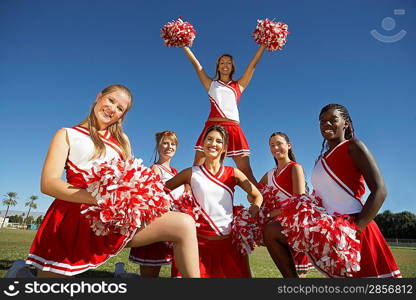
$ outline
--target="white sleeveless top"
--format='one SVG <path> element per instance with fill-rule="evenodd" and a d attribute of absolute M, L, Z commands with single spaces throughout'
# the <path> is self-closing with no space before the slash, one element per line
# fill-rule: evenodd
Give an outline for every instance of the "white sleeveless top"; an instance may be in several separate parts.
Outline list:
<path fill-rule="evenodd" d="M 161 179 L 164 183 L 174 177 L 177 173 L 178 172 L 175 173 L 168 169 L 164 166 L 159 164 L 153 164 L 160 170 L 161 174 Z M 171 195 L 176 199 L 177 199 L 183 194 L 185 189 L 184 186 L 185 185 L 182 185 L 171 191 Z"/>
<path fill-rule="evenodd" d="M 91 138 L 88 129 L 80 126 L 76 126 L 72 128 L 63 128 L 66 130 L 69 142 L 69 152 L 67 160 L 67 167 L 76 173 L 83 173 L 83 171 L 89 172 L 94 164 L 110 160 L 114 158 L 118 159 L 122 157 L 122 151 L 119 146 L 112 141 L 110 133 L 108 130 L 104 135 L 101 136 L 105 146 L 105 153 L 102 157 L 92 160 L 91 159 L 95 149 L 94 144 Z"/>
<path fill-rule="evenodd" d="M 228 235 L 231 231 L 231 225 L 233 218 L 233 203 L 234 187 L 231 187 L 224 183 L 228 178 L 230 173 L 228 167 L 222 166 L 217 175 L 214 175 L 207 170 L 203 165 L 192 167 L 191 187 L 196 203 L 202 210 L 204 218 L 217 235 Z"/>
<path fill-rule="evenodd" d="M 352 214 L 361 212 L 363 205 L 360 201 L 355 198 L 350 194 L 346 192 L 342 182 L 332 171 L 326 163 L 324 159 L 320 157 L 314 168 L 311 177 L 311 181 L 316 195 L 322 199 L 323 205 L 329 214 L 334 215 L 335 213 L 340 214 Z"/>
<path fill-rule="evenodd" d="M 233 120 L 239 122 L 239 113 L 237 105 L 239 98 L 238 92 L 231 86 L 222 82 L 214 79 L 211 83 L 208 93 L 212 106 L 211 110 L 215 108 L 215 112 L 211 111 L 210 116 L 219 116 Z"/>

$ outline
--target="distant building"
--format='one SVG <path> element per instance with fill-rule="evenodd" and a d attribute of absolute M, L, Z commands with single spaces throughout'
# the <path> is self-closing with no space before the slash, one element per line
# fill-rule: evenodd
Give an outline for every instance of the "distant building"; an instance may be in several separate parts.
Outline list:
<path fill-rule="evenodd" d="M 8 227 L 9 222 L 9 218 L 0 217 L 0 228 L 3 226 L 4 228 Z M 3 225 L 3 220 L 4 220 L 4 224 Z"/>

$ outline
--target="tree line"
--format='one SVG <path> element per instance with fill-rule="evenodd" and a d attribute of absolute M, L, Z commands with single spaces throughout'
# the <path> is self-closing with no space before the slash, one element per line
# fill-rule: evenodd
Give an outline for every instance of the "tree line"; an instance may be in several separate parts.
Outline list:
<path fill-rule="evenodd" d="M 25 218 L 25 213 L 22 213 L 22 215 L 13 215 L 8 217 L 9 219 L 9 223 L 16 223 L 21 225 L 24 224 L 32 224 L 39 225 L 41 224 L 43 220 L 43 216 L 41 215 L 39 215 L 35 220 L 34 216 L 30 216 Z"/>
<path fill-rule="evenodd" d="M 387 210 L 379 214 L 374 219 L 378 225 L 382 233 L 386 238 L 409 239 L 416 239 L 416 215 L 408 211 L 396 213 Z M 33 216 L 30 216 L 31 209 L 36 209 L 38 205 L 34 202 L 40 197 L 34 195 L 33 194 L 25 204 L 28 208 L 28 212 L 26 214 L 26 218 L 24 218 L 24 214 L 17 216 L 17 215 L 9 217 L 9 223 L 32 224 L 34 223 L 38 225 L 42 222 L 42 216 L 40 216 L 35 220 Z M 17 192 L 9 192 L 4 196 L 3 205 L 7 207 L 6 213 L 0 228 L 2 228 L 9 211 L 10 206 L 15 206 L 17 203 Z"/>
<path fill-rule="evenodd" d="M 10 224 L 11 223 L 28 224 L 32 224 L 34 220 L 32 219 L 34 219 L 30 214 L 31 209 L 36 209 L 38 205 L 34 202 L 40 197 L 33 195 L 31 195 L 26 203 L 25 201 L 25 206 L 29 207 L 27 212 L 26 217 L 22 222 L 13 222 L 9 219 Z M 3 201 L 2 202 L 4 206 L 7 206 L 6 212 L 1 225 L 0 228 L 3 228 L 5 220 L 7 217 L 9 210 L 10 206 L 16 206 L 18 197 L 16 192 L 8 192 L 4 197 Z M 32 217 L 31 219 L 29 218 Z"/>
<path fill-rule="evenodd" d="M 382 213 L 377 215 L 375 218 L 375 220 L 381 231 L 385 238 L 409 239 L 416 239 L 416 215 L 408 211 L 405 211 L 397 213 L 393 213 L 387 210 Z"/>

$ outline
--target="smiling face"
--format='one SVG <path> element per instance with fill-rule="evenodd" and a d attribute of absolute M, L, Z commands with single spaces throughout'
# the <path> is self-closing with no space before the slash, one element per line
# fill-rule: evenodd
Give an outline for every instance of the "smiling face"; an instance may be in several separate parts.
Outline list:
<path fill-rule="evenodd" d="M 271 153 L 274 158 L 278 160 L 285 159 L 289 158 L 289 149 L 291 149 L 291 144 L 287 142 L 285 138 L 281 135 L 273 135 L 269 140 L 269 148 Z"/>
<path fill-rule="evenodd" d="M 221 76 L 229 76 L 231 80 L 231 78 L 234 72 L 235 68 L 232 57 L 228 55 L 222 55 L 217 61 L 217 67 L 216 69 L 219 79 L 221 79 Z"/>
<path fill-rule="evenodd" d="M 119 120 L 123 117 L 125 112 L 129 109 L 131 103 L 131 99 L 129 95 L 124 91 L 120 89 L 117 89 L 105 94 L 100 93 L 96 99 L 96 103 L 94 107 L 94 114 L 97 120 L 98 129 L 101 130 L 105 129 Z"/>
<path fill-rule="evenodd" d="M 345 132 L 349 125 L 338 109 L 330 109 L 321 114 L 320 119 L 320 128 L 321 134 L 325 140 L 329 141 L 333 140 L 337 140 L 341 141 L 345 139 Z"/>
<path fill-rule="evenodd" d="M 215 130 L 211 130 L 206 136 L 204 140 L 203 147 L 203 149 L 204 153 L 207 158 L 215 159 L 221 157 L 222 154 L 226 151 L 226 147 L 224 139 L 222 135 L 219 131 Z"/>
<path fill-rule="evenodd" d="M 175 155 L 177 146 L 177 143 L 175 139 L 171 137 L 167 136 L 165 138 L 164 136 L 159 144 L 158 149 L 159 156 L 162 160 L 166 160 L 170 159 Z"/>

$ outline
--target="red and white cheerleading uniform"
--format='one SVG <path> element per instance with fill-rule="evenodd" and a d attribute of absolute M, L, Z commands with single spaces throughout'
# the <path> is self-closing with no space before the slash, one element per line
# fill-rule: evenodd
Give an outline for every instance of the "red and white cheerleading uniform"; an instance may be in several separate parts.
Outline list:
<path fill-rule="evenodd" d="M 333 215 L 342 214 L 353 215 L 361 212 L 364 204 L 361 198 L 365 192 L 365 188 L 363 175 L 355 166 L 353 161 L 348 152 L 348 147 L 350 140 L 346 140 L 321 157 L 316 164 L 312 174 L 312 183 L 314 188 L 314 192 L 322 201 L 323 205 L 329 214 Z M 375 222 L 371 221 L 361 233 L 357 237 L 361 245 L 361 256 L 360 271 L 353 273 L 353 277 L 377 277 L 381 278 L 390 277 L 401 277 L 401 275 L 391 251 L 388 245 Z M 314 263 L 319 257 L 311 257 L 308 252 L 309 258 L 318 270 L 328 277 L 335 277 L 321 269 Z"/>
<path fill-rule="evenodd" d="M 121 251 L 134 235 L 135 231 L 126 236 L 119 233 L 112 232 L 104 236 L 98 236 L 91 230 L 89 220 L 80 212 L 91 206 L 87 204 L 76 203 L 55 199 L 49 208 L 39 229 L 33 241 L 26 263 L 31 264 L 41 270 L 70 276 L 78 274 L 99 266 Z M 109 160 L 122 158 L 122 151 L 108 130 L 100 137 L 105 145 L 105 155 L 98 159 L 90 160 L 95 148 L 88 130 L 84 127 L 76 126 L 72 128 L 65 128 L 69 142 L 69 152 L 65 167 L 67 182 L 74 186 L 83 189 L 87 188 L 86 178 L 94 163 L 99 163 Z"/>
<path fill-rule="evenodd" d="M 291 160 L 277 175 L 277 168 L 270 169 L 267 174 L 267 185 L 272 187 L 278 190 L 278 193 L 276 194 L 281 200 L 289 198 L 293 196 L 292 171 L 293 166 L 297 165 L 297 163 Z M 295 251 L 291 250 L 297 272 L 305 272 L 313 268 L 313 266 L 307 257 L 305 253 Z"/>
<path fill-rule="evenodd" d="M 201 209 L 202 215 L 198 221 L 200 225 L 197 229 L 201 278 L 234 278 L 251 277 L 249 268 L 247 255 L 241 255 L 234 244 L 233 246 L 231 235 L 230 236 L 233 218 L 233 204 L 234 188 L 236 184 L 236 180 L 234 176 L 234 168 L 227 166 L 221 166 L 217 174 L 212 174 L 204 165 L 192 167 L 191 187 L 195 205 Z M 220 240 L 213 240 L 204 238 L 198 235 L 211 236 L 227 236 L 227 238 Z M 172 276 L 176 277 L 180 276 L 174 263 L 172 266 Z"/>
<path fill-rule="evenodd" d="M 250 154 L 249 146 L 246 138 L 239 124 L 239 117 L 238 104 L 240 100 L 241 92 L 237 81 L 232 81 L 225 83 L 219 80 L 216 80 L 211 83 L 208 93 L 211 105 L 211 109 L 208 118 L 215 118 L 213 117 L 227 118 L 236 122 L 226 121 L 207 121 L 203 130 L 196 143 L 194 149 L 197 151 L 203 151 L 203 139 L 207 128 L 213 125 L 221 125 L 227 130 L 229 137 L 229 141 L 227 151 L 227 156 L 235 156 L 245 154 Z"/>
<path fill-rule="evenodd" d="M 130 250 L 129 260 L 134 263 L 147 266 L 159 266 L 166 265 L 171 263 L 173 258 L 173 251 L 166 242 L 159 242 L 141 247 L 135 247 Z M 161 176 L 161 180 L 165 182 L 174 177 L 179 172 L 173 168 L 170 170 L 164 166 L 159 164 L 154 164 L 160 170 Z M 183 194 L 184 190 L 184 186 L 183 185 L 170 192 L 173 198 L 177 199 Z"/>

